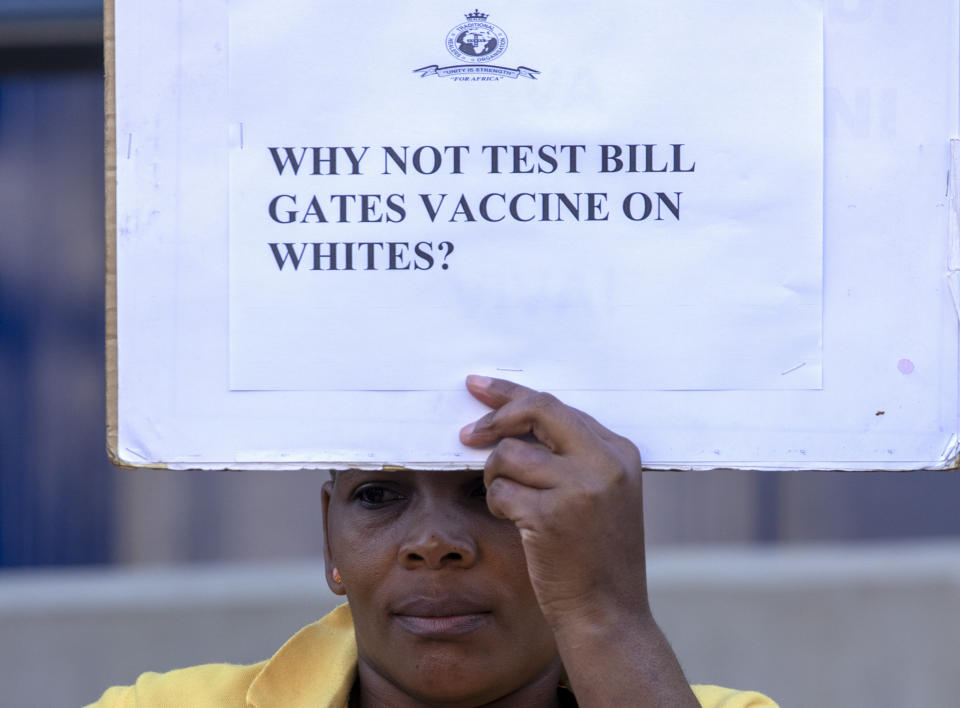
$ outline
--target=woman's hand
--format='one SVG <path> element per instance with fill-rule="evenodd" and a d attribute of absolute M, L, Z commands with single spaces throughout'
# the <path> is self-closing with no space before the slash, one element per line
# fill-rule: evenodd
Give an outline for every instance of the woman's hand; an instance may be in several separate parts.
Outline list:
<path fill-rule="evenodd" d="M 647 598 L 642 508 L 641 458 L 634 443 L 610 431 L 588 415 L 552 397 L 504 380 L 470 375 L 466 386 L 472 395 L 495 410 L 460 430 L 461 442 L 472 447 L 494 446 L 483 471 L 488 505 L 494 515 L 514 521 L 520 532 L 531 582 L 541 609 L 556 634 L 557 644 L 580 705 L 694 706 L 698 705 L 667 642 L 651 616 Z"/>
<path fill-rule="evenodd" d="M 544 614 L 557 631 L 565 622 L 626 613 L 635 618 L 649 614 L 646 592 L 640 455 L 634 443 L 606 429 L 590 416 L 564 404 L 550 394 L 537 392 L 506 380 L 470 376 L 466 387 L 476 398 L 495 410 L 460 431 L 461 442 L 472 447 L 495 446 L 487 461 L 484 474 L 488 506 L 495 516 L 512 519 L 520 530 L 532 585 Z"/>

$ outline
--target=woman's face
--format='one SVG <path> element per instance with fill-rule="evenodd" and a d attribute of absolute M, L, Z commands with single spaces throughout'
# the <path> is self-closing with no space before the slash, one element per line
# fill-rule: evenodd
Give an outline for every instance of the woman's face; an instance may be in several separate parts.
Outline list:
<path fill-rule="evenodd" d="M 402 471 L 396 472 L 345 471 L 325 487 L 324 502 L 328 580 L 335 591 L 346 592 L 353 612 L 360 657 L 360 675 L 364 690 L 381 679 L 408 696 L 425 703 L 446 702 L 481 705 L 529 686 L 543 684 L 554 690 L 561 669 L 553 636 L 540 610 L 530 584 L 519 533 L 513 522 L 493 518 L 486 506 L 482 477 L 475 472 Z M 333 566 L 340 572 L 342 587 L 330 579 Z"/>

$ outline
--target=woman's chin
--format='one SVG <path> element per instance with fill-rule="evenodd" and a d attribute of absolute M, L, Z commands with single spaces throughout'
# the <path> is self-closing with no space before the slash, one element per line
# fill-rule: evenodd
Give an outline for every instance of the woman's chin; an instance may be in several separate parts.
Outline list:
<path fill-rule="evenodd" d="M 403 667 L 394 666 L 395 675 L 372 677 L 361 668 L 361 685 L 365 691 L 371 684 L 371 679 L 375 682 L 382 679 L 407 696 L 424 705 L 485 705 L 517 691 L 555 691 L 560 672 L 559 658 L 555 657 L 545 665 L 520 666 L 516 661 L 503 661 L 504 653 L 487 646 L 479 647 L 469 642 L 447 641 L 418 641 L 405 652 Z M 376 671 L 369 664 L 367 669 Z M 386 704 L 395 703 L 387 699 Z"/>

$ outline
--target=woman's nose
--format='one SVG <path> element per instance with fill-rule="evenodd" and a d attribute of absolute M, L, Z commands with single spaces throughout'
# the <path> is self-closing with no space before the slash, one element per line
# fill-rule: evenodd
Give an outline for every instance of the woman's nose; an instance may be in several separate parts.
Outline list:
<path fill-rule="evenodd" d="M 423 568 L 432 569 L 440 569 L 445 567 L 468 568 L 474 565 L 477 559 L 477 549 L 474 539 L 462 521 L 436 514 L 427 513 L 411 525 L 399 547 L 399 562 L 404 568 L 411 569 Z"/>

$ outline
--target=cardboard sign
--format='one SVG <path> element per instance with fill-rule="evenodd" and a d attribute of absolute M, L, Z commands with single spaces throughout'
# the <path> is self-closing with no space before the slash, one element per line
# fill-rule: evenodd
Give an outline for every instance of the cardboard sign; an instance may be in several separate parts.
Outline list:
<path fill-rule="evenodd" d="M 280 1 L 210 0 L 188 6 L 144 5 L 107 2 L 109 271 L 110 397 L 110 449 L 121 465 L 187 467 L 479 467 L 486 453 L 461 447 L 456 430 L 485 410 L 461 388 L 468 372 L 500 376 L 554 392 L 636 442 L 650 467 L 910 469 L 954 465 L 958 450 L 957 262 L 955 202 L 944 196 L 958 109 L 956 0 L 938 0 L 910 13 L 887 3 L 649 0 L 580 7 L 505 3 L 459 8 L 437 1 L 403 4 Z"/>

